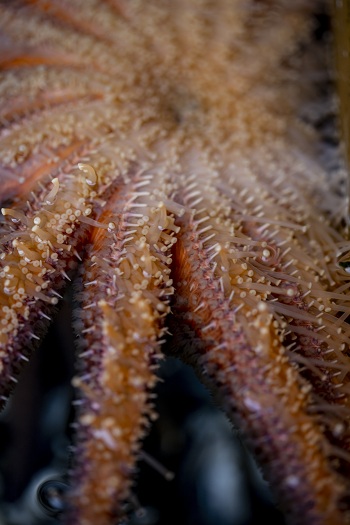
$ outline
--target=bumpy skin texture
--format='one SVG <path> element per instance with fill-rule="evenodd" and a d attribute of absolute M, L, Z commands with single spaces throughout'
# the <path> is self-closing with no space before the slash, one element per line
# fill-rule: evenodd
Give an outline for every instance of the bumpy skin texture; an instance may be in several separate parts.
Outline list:
<path fill-rule="evenodd" d="M 26 0 L 0 3 L 0 178 L 2 207 L 0 270 L 0 372 L 2 401 L 6 400 L 19 369 L 43 333 L 66 282 L 80 265 L 75 294 L 81 306 L 75 323 L 80 343 L 76 378 L 77 431 L 68 508 L 62 519 L 65 524 L 113 524 L 129 491 L 139 443 L 154 415 L 150 399 L 163 336 L 168 325 L 181 344 L 175 352 L 192 362 L 218 398 L 227 414 L 241 429 L 291 524 L 336 525 L 348 521 L 350 444 L 349 411 L 349 276 L 346 263 L 349 245 L 339 219 L 343 205 L 319 159 L 317 134 L 304 120 L 320 108 L 315 82 L 323 73 L 325 49 L 311 38 L 313 18 L 310 2 L 236 0 L 153 2 L 113 0 Z"/>

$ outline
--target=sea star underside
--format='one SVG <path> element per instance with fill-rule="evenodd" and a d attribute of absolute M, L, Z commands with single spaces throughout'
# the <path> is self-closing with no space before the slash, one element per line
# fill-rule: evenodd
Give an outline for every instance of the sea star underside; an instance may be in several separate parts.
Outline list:
<path fill-rule="evenodd" d="M 42 336 L 68 279 L 72 279 L 79 264 L 75 287 L 79 305 L 75 323 L 79 349 L 78 373 L 72 382 L 77 389 L 77 433 L 65 524 L 113 524 L 128 493 L 141 438 L 154 415 L 151 398 L 164 336 L 177 342 L 175 352 L 194 364 L 203 381 L 210 386 L 231 420 L 238 426 L 261 466 L 290 524 L 343 524 L 349 517 L 350 412 L 349 362 L 350 326 L 345 322 L 350 312 L 349 279 L 346 262 L 349 246 L 340 216 L 344 199 L 332 189 L 312 117 L 321 111 L 324 81 L 324 41 L 312 35 L 316 2 L 277 0 L 126 1 L 122 0 L 25 0 L 0 3 L 0 181 L 2 208 L 0 268 L 0 355 L 1 399 L 5 402 L 24 361 Z"/>

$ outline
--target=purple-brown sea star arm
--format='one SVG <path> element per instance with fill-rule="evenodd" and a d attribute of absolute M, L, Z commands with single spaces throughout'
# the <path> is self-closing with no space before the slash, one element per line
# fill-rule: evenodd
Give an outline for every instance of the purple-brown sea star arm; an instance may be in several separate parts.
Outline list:
<path fill-rule="evenodd" d="M 183 163 L 189 171 L 206 173 L 210 184 L 200 184 L 194 175 L 183 178 L 183 190 L 178 192 L 180 200 L 191 212 L 179 220 L 180 230 L 174 256 L 174 281 L 177 292 L 173 311 L 177 320 L 170 328 L 175 329 L 180 349 L 186 339 L 190 346 L 179 353 L 197 367 L 203 381 L 209 384 L 229 415 L 246 436 L 261 463 L 266 463 L 265 475 L 275 490 L 291 523 L 344 523 L 342 509 L 349 490 L 346 479 L 349 471 L 349 432 L 346 415 L 349 410 L 348 384 L 349 360 L 346 350 L 349 339 L 349 326 L 338 317 L 341 311 L 344 319 L 348 314 L 347 297 L 340 294 L 348 285 L 337 287 L 336 283 L 342 277 L 347 282 L 346 272 L 338 267 L 335 257 L 338 235 L 324 222 L 315 217 L 311 196 L 304 185 L 304 196 L 292 197 L 285 181 L 282 194 L 278 192 L 281 182 L 274 170 L 283 163 L 273 160 L 271 144 L 265 151 L 270 153 L 270 170 L 259 173 L 259 160 L 242 161 L 239 155 L 230 155 L 225 174 L 215 175 L 221 166 L 193 147 L 183 158 Z M 306 169 L 304 161 L 290 146 L 284 152 L 284 162 L 294 158 L 295 171 Z M 235 191 L 225 184 L 233 175 Z M 263 194 L 265 203 L 263 211 L 259 205 Z M 280 154 L 284 146 L 280 143 L 276 155 Z"/>
<path fill-rule="evenodd" d="M 174 225 L 173 212 L 183 214 L 183 207 L 170 202 L 158 188 L 166 184 L 161 168 L 154 166 L 147 170 L 135 165 L 122 181 L 116 181 L 115 188 L 98 220 L 103 224 L 109 224 L 109 232 L 98 227 L 92 233 L 91 245 L 83 269 L 80 288 L 81 308 L 77 313 L 76 330 L 80 337 L 82 363 L 79 367 L 79 375 L 72 381 L 79 389 L 78 408 L 76 457 L 71 476 L 73 488 L 69 497 L 70 508 L 67 518 L 67 523 L 86 524 L 98 523 L 107 525 L 121 514 L 121 505 L 128 496 L 140 440 L 155 414 L 150 401 L 156 378 L 155 372 L 161 355 L 159 349 L 164 331 L 164 319 L 169 311 L 168 300 L 174 291 L 170 277 L 171 252 L 179 227 Z"/>
<path fill-rule="evenodd" d="M 309 387 L 298 375 L 297 371 L 291 365 L 285 351 L 281 345 L 270 313 L 262 302 L 250 330 L 259 334 L 258 344 L 247 337 L 220 288 L 220 283 L 213 278 L 211 267 L 203 262 L 203 252 L 194 250 L 188 236 L 184 235 L 179 241 L 177 258 L 182 264 L 177 266 L 176 277 L 178 296 L 175 312 L 188 338 L 200 341 L 192 353 L 190 344 L 185 356 L 197 369 L 202 380 L 211 388 L 230 419 L 239 429 L 261 465 L 265 466 L 264 473 L 291 524 L 335 525 L 344 523 L 344 517 L 339 507 L 339 502 L 346 492 L 345 484 L 331 468 L 325 450 L 323 433 L 315 418 L 307 414 L 310 406 Z M 186 307 L 188 299 L 188 286 L 192 291 L 191 296 L 195 314 Z M 193 270 L 197 263 L 197 258 L 202 260 L 200 269 Z"/>
<path fill-rule="evenodd" d="M 9 222 L 8 227 L 3 223 L 0 279 L 1 283 L 0 304 L 1 308 L 0 356 L 1 396 L 2 404 L 9 394 L 11 382 L 17 382 L 16 375 L 24 360 L 28 360 L 29 352 L 40 339 L 50 319 L 49 315 L 61 296 L 59 292 L 63 289 L 71 271 L 76 267 L 82 238 L 86 230 L 85 219 L 92 213 L 90 180 L 76 169 L 74 173 L 65 174 L 53 179 L 49 189 L 44 188 L 32 202 L 25 205 L 24 209 L 2 208 L 2 214 Z"/>
<path fill-rule="evenodd" d="M 230 418 L 240 430 L 261 464 L 265 466 L 264 473 L 291 524 L 305 523 L 335 525 L 344 523 L 344 515 L 340 512 L 339 502 L 346 493 L 346 484 L 330 466 L 322 429 L 315 417 L 309 414 L 312 401 L 309 394 L 311 386 L 300 377 L 290 362 L 286 351 L 281 344 L 274 319 L 265 302 L 258 303 L 254 320 L 246 319 L 250 326 L 248 338 L 247 330 L 243 330 L 242 316 L 248 315 L 244 308 L 232 308 L 232 303 L 224 293 L 220 282 L 213 274 L 212 268 L 204 249 L 194 243 L 189 233 L 181 235 L 176 248 L 176 268 L 174 275 L 177 292 L 177 300 L 174 308 L 175 318 L 182 328 L 183 333 L 179 340 L 187 339 L 187 346 L 181 353 L 190 363 L 194 364 L 202 380 L 210 387 Z"/>

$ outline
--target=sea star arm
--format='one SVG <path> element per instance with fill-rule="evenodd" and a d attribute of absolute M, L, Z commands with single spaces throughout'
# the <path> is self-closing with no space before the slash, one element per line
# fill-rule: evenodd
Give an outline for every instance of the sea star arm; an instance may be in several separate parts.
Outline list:
<path fill-rule="evenodd" d="M 310 220 L 305 220 L 306 205 L 299 209 L 300 202 L 287 198 L 284 211 L 281 194 L 275 202 L 279 178 L 272 178 L 273 164 L 264 184 L 264 175 L 256 181 L 254 162 L 247 164 L 244 173 L 244 187 L 255 180 L 256 188 L 248 194 L 243 186 L 241 191 L 233 194 L 216 180 L 214 167 L 198 153 L 192 152 L 198 170 L 206 172 L 211 184 L 203 185 L 187 176 L 182 196 L 183 202 L 192 212 L 180 220 L 181 228 L 175 248 L 174 281 L 177 292 L 173 309 L 176 321 L 171 327 L 177 332 L 178 349 L 189 343 L 180 353 L 196 366 L 203 381 L 210 386 L 231 419 L 242 430 L 261 464 L 266 464 L 265 474 L 282 504 L 290 523 L 344 523 L 341 500 L 346 497 L 347 487 L 344 476 L 349 469 L 348 428 L 341 415 L 348 413 L 348 356 L 343 352 L 349 337 L 348 325 L 339 323 L 337 317 L 342 310 L 347 316 L 347 298 L 331 289 L 337 274 L 346 275 L 333 260 L 326 268 L 319 264 L 318 256 L 327 261 L 329 246 L 337 241 L 337 234 L 325 223 L 319 224 L 310 202 Z M 259 217 L 250 215 L 262 196 L 272 206 Z M 305 282 L 305 255 L 301 251 L 306 244 L 313 244 L 314 253 L 309 249 L 308 262 L 314 269 L 307 274 L 309 281 Z M 235 187 L 239 189 L 240 167 L 232 159 L 231 170 L 235 172 Z M 321 227 L 329 245 L 323 245 L 319 232 Z"/>
<path fill-rule="evenodd" d="M 91 214 L 92 208 L 89 198 L 91 191 L 88 176 L 69 173 L 53 179 L 49 191 L 45 187 L 32 202 L 25 205 L 25 209 L 2 208 L 2 215 L 10 221 L 10 225 L 3 224 L 1 263 L 1 292 L 0 296 L 1 306 L 0 356 L 1 390 L 2 404 L 6 399 L 12 382 L 17 382 L 16 375 L 22 364 L 27 359 L 30 350 L 40 338 L 49 320 L 52 307 L 57 304 L 69 273 L 76 266 L 77 254 L 86 225 L 83 220 Z"/>
<path fill-rule="evenodd" d="M 155 417 L 150 398 L 156 379 L 155 372 L 161 355 L 159 349 L 164 331 L 164 319 L 169 310 L 168 301 L 174 290 L 170 276 L 171 252 L 179 227 L 175 226 L 172 212 L 183 213 L 183 207 L 169 201 L 159 190 L 161 178 L 156 168 L 143 170 L 134 166 L 133 172 L 127 175 L 125 184 L 119 182 L 99 218 L 99 222 L 112 224 L 112 231 L 95 228 L 82 272 L 81 287 L 82 306 L 77 314 L 76 329 L 81 339 L 81 364 L 73 384 L 79 388 L 76 455 L 71 476 L 73 488 L 69 498 L 71 508 L 67 519 L 69 523 L 89 523 L 109 524 L 120 512 L 121 504 L 128 495 L 140 440 L 148 426 L 148 420 Z"/>
<path fill-rule="evenodd" d="M 325 450 L 322 430 L 313 417 L 307 414 L 311 403 L 308 384 L 302 381 L 294 367 L 290 363 L 273 325 L 273 317 L 263 302 L 250 328 L 250 334 L 260 334 L 256 340 L 247 338 L 220 287 L 219 281 L 214 279 L 209 265 L 201 264 L 202 269 L 193 272 L 197 257 L 202 260 L 203 254 L 194 250 L 186 234 L 180 240 L 177 249 L 181 266 L 176 274 L 179 296 L 176 311 L 188 338 L 198 341 L 195 354 L 188 349 L 184 356 L 196 366 L 201 378 L 213 391 L 233 423 L 239 428 L 261 465 L 265 465 L 264 473 L 287 516 L 290 523 L 341 524 L 344 518 L 339 510 L 339 500 L 345 491 L 345 485 L 331 468 Z M 189 311 L 180 297 L 187 298 L 187 286 L 193 290 L 191 294 L 194 310 Z M 207 286 L 202 289 L 203 282 Z"/>

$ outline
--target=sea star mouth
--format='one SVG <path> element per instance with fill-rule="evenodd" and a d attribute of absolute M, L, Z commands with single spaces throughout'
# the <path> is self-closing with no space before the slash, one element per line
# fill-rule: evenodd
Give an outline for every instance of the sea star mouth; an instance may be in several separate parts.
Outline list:
<path fill-rule="evenodd" d="M 156 2 L 86 1 L 25 1 L 0 4 L 0 105 L 3 127 L 0 137 L 0 162 L 2 197 L 0 373 L 2 401 L 6 400 L 17 373 L 43 333 L 67 282 L 80 267 L 75 286 L 79 362 L 73 384 L 77 390 L 77 425 L 66 524 L 114 523 L 129 492 L 140 441 L 155 413 L 150 400 L 167 325 L 178 339 L 189 341 L 182 352 L 216 394 L 228 416 L 238 425 L 261 466 L 291 524 L 340 524 L 348 517 L 349 425 L 349 346 L 350 342 L 347 258 L 350 244 L 342 220 L 345 197 L 334 191 L 318 154 L 319 138 L 311 123 L 318 103 L 316 78 L 324 78 L 324 42 L 309 37 L 313 13 L 306 3 L 231 1 Z M 334 220 L 334 209 L 342 216 Z"/>

